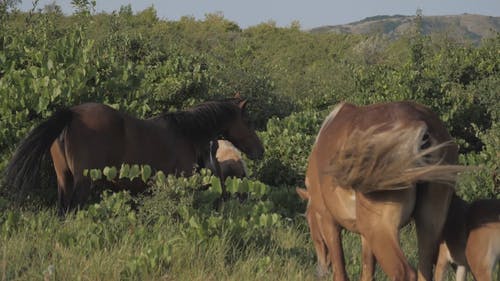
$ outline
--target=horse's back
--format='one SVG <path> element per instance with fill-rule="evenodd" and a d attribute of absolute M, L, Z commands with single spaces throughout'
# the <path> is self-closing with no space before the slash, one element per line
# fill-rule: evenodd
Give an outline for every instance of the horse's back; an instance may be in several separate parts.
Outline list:
<path fill-rule="evenodd" d="M 95 103 L 85 103 L 73 107 L 70 109 L 76 117 L 74 120 L 79 122 L 89 129 L 97 131 L 102 131 L 117 128 L 123 127 L 124 117 L 125 115 L 109 106 L 103 104 Z"/>
<path fill-rule="evenodd" d="M 87 103 L 70 108 L 75 117 L 65 133 L 64 140 L 67 155 L 74 172 L 79 173 L 81 169 L 94 168 L 102 168 L 106 166 L 118 166 L 124 163 L 131 164 L 147 164 L 156 169 L 162 170 L 167 173 L 175 172 L 173 167 L 178 167 L 181 171 L 190 172 L 193 167 L 184 164 L 178 157 L 183 151 L 192 149 L 189 145 L 181 142 L 181 136 L 162 122 L 154 122 L 150 120 L 141 120 L 116 110 L 106 105 L 95 103 Z M 188 159 L 184 162 L 192 163 L 194 159 Z"/>
<path fill-rule="evenodd" d="M 442 143 L 452 140 L 448 132 L 443 123 L 436 114 L 426 107 L 417 103 L 406 101 L 401 102 L 394 102 L 374 104 L 365 106 L 359 106 L 348 103 L 341 104 L 334 116 L 329 116 L 330 120 L 324 123 L 317 137 L 314 149 L 319 151 L 320 166 L 329 165 L 330 157 L 334 151 L 338 151 L 353 132 L 366 132 L 367 130 L 375 128 L 374 133 L 378 133 L 393 129 L 395 125 L 404 128 L 415 128 L 416 131 L 420 128 L 425 128 L 426 132 L 434 139 L 435 143 Z M 453 145 L 445 147 L 446 162 L 453 163 L 457 161 L 457 147 Z"/>
<path fill-rule="evenodd" d="M 484 199 L 478 200 L 470 204 L 467 215 L 468 228 L 472 229 L 488 223 L 495 223 L 500 225 L 500 199 Z"/>
<path fill-rule="evenodd" d="M 346 130 L 351 131 L 356 130 L 365 130 L 371 127 L 386 124 L 390 125 L 395 123 L 399 123 L 403 126 L 409 126 L 416 123 L 424 123 L 433 131 L 443 131 L 444 125 L 437 115 L 424 106 L 413 102 L 404 101 L 402 102 L 395 102 L 375 104 L 364 106 L 358 106 L 348 103 L 344 103 L 338 112 L 328 124 L 332 128 L 325 128 L 325 132 L 339 130 Z M 450 139 L 449 134 L 445 133 L 447 139 Z"/>

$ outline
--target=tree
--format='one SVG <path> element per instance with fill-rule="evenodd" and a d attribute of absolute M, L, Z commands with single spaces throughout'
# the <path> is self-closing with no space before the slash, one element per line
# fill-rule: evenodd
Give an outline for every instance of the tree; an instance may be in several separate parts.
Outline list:
<path fill-rule="evenodd" d="M 77 13 L 86 13 L 90 14 L 91 11 L 95 9 L 96 4 L 96 0 L 72 0 L 71 3 L 76 9 L 77 11 Z"/>
<path fill-rule="evenodd" d="M 120 7 L 119 14 L 121 16 L 132 16 L 133 14 L 133 13 L 132 9 L 131 4 L 127 4 L 129 5 L 123 5 Z"/>
<path fill-rule="evenodd" d="M 19 4 L 23 1 L 19 0 L 0 0 L 0 9 L 10 10 L 16 8 L 18 4 Z"/>
<path fill-rule="evenodd" d="M 54 0 L 53 2 L 44 6 L 43 11 L 44 13 L 51 14 L 61 15 L 63 14 L 61 6 L 59 6 Z"/>

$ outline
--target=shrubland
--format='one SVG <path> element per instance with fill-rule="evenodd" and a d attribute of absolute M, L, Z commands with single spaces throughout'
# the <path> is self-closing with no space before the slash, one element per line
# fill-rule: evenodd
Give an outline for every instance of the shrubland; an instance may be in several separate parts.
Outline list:
<path fill-rule="evenodd" d="M 500 53 L 500 36 L 484 41 L 478 46 L 455 42 L 444 37 L 423 36 L 416 30 L 394 41 L 380 36 L 310 33 L 293 24 L 289 27 L 278 27 L 271 22 L 243 29 L 219 14 L 209 14 L 203 21 L 186 16 L 177 21 L 159 19 L 153 7 L 134 14 L 128 5 L 115 12 L 95 14 L 90 1 L 76 1 L 76 12 L 72 15 L 64 15 L 56 8 L 24 13 L 0 3 L 0 172 L 4 169 L 17 145 L 28 132 L 58 109 L 86 102 L 101 102 L 141 118 L 151 117 L 163 112 L 182 109 L 202 101 L 230 97 L 236 92 L 249 99 L 249 113 L 266 148 L 265 158 L 259 161 L 247 161 L 251 176 L 245 180 L 229 179 L 227 183 L 229 195 L 226 201 L 220 201 L 220 182 L 205 170 L 190 177 L 157 176 L 149 179 L 150 193 L 133 197 L 125 192 L 116 193 L 104 192 L 87 206 L 62 218 L 56 215 L 56 185 L 50 161 L 46 161 L 38 186 L 21 204 L 16 198 L 16 190 L 0 186 L 0 279 L 5 280 L 314 280 L 315 257 L 303 213 L 306 205 L 295 194 L 295 187 L 303 185 L 308 155 L 323 119 L 337 103 L 344 101 L 360 104 L 401 100 L 413 100 L 432 108 L 442 119 L 460 147 L 460 162 L 481 167 L 462 176 L 456 190 L 468 202 L 479 198 L 500 198 L 500 130 L 499 126 Z M 353 279 L 361 272 L 359 237 L 347 233 L 344 242 L 348 271 Z M 403 229 L 403 249 L 414 265 L 417 261 L 413 225 Z M 378 270 L 377 279 L 385 276 Z"/>

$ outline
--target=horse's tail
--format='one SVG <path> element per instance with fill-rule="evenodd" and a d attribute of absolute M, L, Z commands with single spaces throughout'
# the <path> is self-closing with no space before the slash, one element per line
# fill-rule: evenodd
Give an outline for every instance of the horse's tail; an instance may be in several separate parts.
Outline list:
<path fill-rule="evenodd" d="M 27 137 L 20 144 L 6 168 L 5 173 L 5 182 L 7 187 L 18 191 L 20 195 L 24 195 L 26 191 L 33 188 L 38 179 L 41 163 L 48 153 L 53 142 L 61 133 L 64 129 L 72 120 L 72 112 L 68 109 L 64 109 L 57 112 L 47 120 L 43 122 L 31 131 Z"/>
<path fill-rule="evenodd" d="M 342 145 L 332 157 L 330 166 L 326 171 L 332 175 L 335 186 L 352 189 L 365 193 L 382 190 L 393 190 L 409 188 L 419 181 L 438 182 L 454 185 L 458 173 L 468 169 L 464 166 L 443 163 L 444 154 L 442 150 L 453 143 L 448 142 L 433 144 L 426 125 L 419 122 L 417 126 L 404 127 L 398 124 L 386 130 L 382 130 L 387 124 L 372 127 L 364 131 L 356 130 L 345 139 Z"/>

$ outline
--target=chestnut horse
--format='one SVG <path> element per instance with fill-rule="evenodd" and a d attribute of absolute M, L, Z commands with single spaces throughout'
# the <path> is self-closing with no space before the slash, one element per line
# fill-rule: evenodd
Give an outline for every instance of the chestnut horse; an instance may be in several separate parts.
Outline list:
<path fill-rule="evenodd" d="M 301 198 L 308 201 L 308 203 L 305 216 L 309 226 L 311 236 L 318 260 L 317 271 L 318 277 L 324 277 L 328 272 L 329 267 L 331 264 L 331 256 L 337 260 L 340 267 L 344 268 L 344 256 L 342 246 L 339 250 L 339 252 L 329 254 L 327 245 L 326 243 L 327 239 L 323 230 L 325 225 L 321 221 L 332 221 L 336 228 L 340 228 L 340 224 L 329 214 L 322 200 L 315 201 L 315 204 L 310 204 L 310 196 L 307 189 L 300 188 L 296 188 L 296 191 Z M 366 244 L 366 240 L 361 236 L 362 248 L 362 275 L 360 280 L 367 281 L 372 281 L 374 276 L 375 266 L 375 259 L 370 249 Z M 336 279 L 346 279 L 345 271 L 344 273 L 336 273 Z M 355 229 L 351 228 L 351 231 L 357 232 Z M 344 198 L 345 200 L 349 200 L 349 198 Z"/>
<path fill-rule="evenodd" d="M 492 281 L 494 269 L 500 259 L 500 200 L 496 199 L 489 199 L 479 200 L 469 204 L 457 196 L 453 196 L 451 204 L 448 213 L 448 217 L 443 232 L 443 240 L 440 246 L 438 259 L 435 272 L 435 281 L 443 281 L 447 266 L 451 264 L 457 265 L 456 274 L 456 281 L 465 281 L 467 269 L 470 269 L 476 281 Z"/>
<path fill-rule="evenodd" d="M 361 234 L 364 260 L 363 279 L 373 279 L 373 254 L 390 280 L 417 280 L 417 274 L 408 262 L 399 246 L 399 231 L 413 216 L 417 229 L 419 262 L 418 280 L 430 280 L 441 233 L 446 217 L 456 175 L 465 168 L 457 165 L 458 147 L 451 143 L 451 137 L 438 117 L 424 106 L 410 102 L 394 102 L 367 106 L 357 106 L 345 103 L 338 105 L 324 121 L 312 149 L 306 174 L 307 196 L 309 200 L 307 210 L 309 225 L 321 267 L 333 263 L 335 280 L 347 280 L 341 240 L 341 227 Z"/>
<path fill-rule="evenodd" d="M 17 149 L 6 170 L 6 181 L 8 185 L 21 190 L 32 188 L 36 183 L 36 177 L 41 162 L 45 155 L 50 152 L 57 176 L 59 205 L 60 211 L 65 211 L 72 207 L 79 206 L 87 200 L 90 190 L 90 179 L 82 174 L 84 170 L 95 168 L 101 169 L 106 166 L 118 166 L 123 163 L 136 164 L 148 164 L 154 169 L 162 171 L 167 174 L 190 174 L 211 141 L 221 136 L 232 142 L 252 159 L 261 158 L 265 149 L 252 127 L 248 123 L 245 110 L 246 100 L 242 100 L 239 95 L 234 99 L 206 102 L 188 110 L 169 113 L 146 120 L 141 120 L 102 104 L 88 103 L 61 110 L 30 132 Z M 145 184 L 134 184 L 125 188 L 140 191 L 146 188 Z"/>

